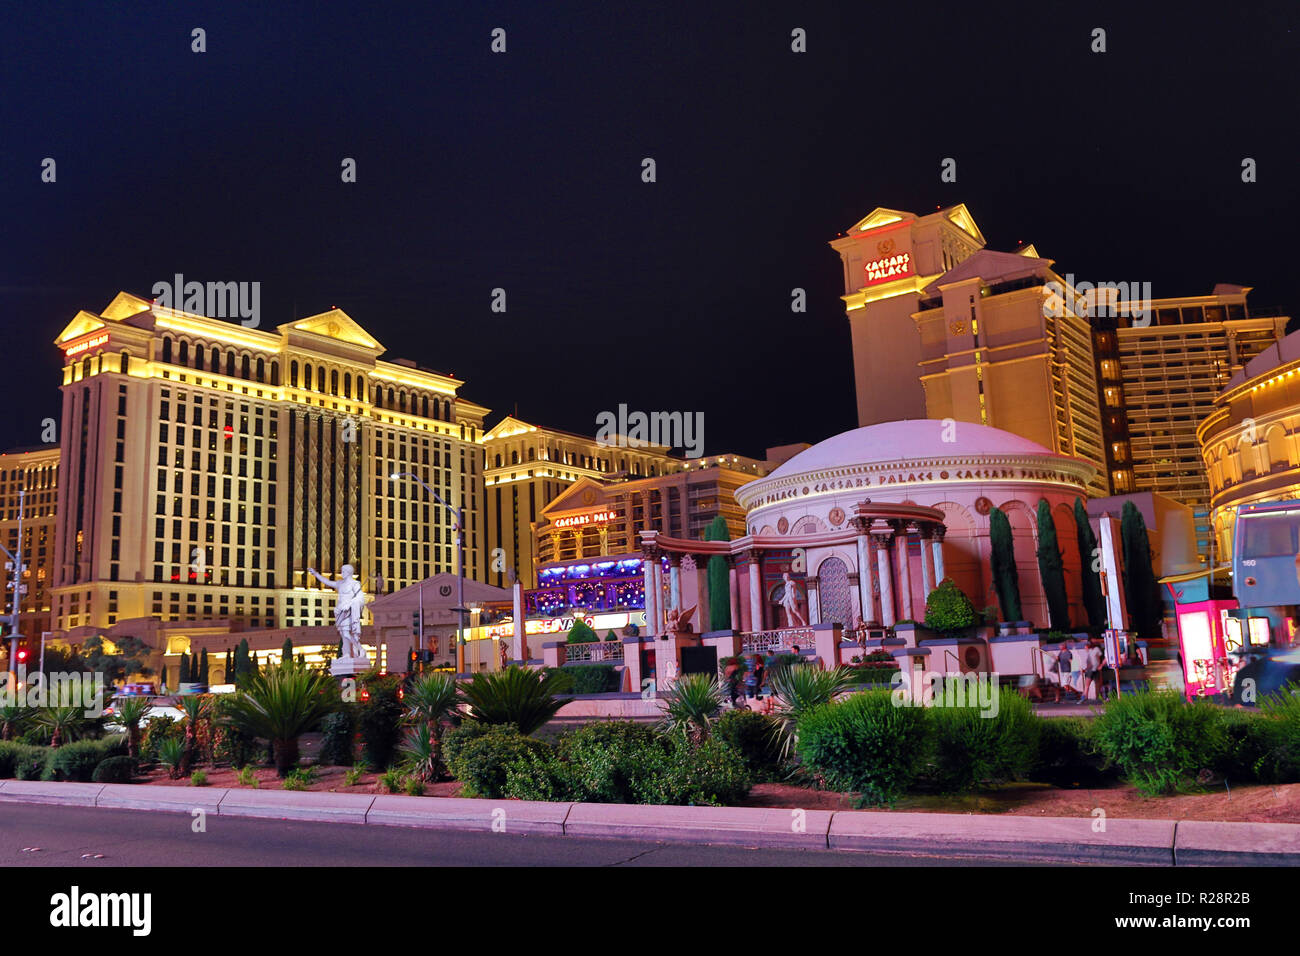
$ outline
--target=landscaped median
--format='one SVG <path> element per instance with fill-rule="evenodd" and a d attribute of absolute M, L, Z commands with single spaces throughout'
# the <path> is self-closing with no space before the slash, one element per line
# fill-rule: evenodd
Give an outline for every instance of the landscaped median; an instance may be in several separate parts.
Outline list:
<path fill-rule="evenodd" d="M 194 814 L 198 809 L 208 814 L 302 821 L 681 843 L 850 851 L 957 858 L 1005 859 L 1025 862 L 1139 865 L 1300 865 L 1300 824 L 1030 817 L 864 811 L 787 810 L 766 808 L 659 806 L 415 797 L 396 795 L 204 788 L 146 787 L 134 785 L 0 780 L 0 803 L 26 803 Z"/>

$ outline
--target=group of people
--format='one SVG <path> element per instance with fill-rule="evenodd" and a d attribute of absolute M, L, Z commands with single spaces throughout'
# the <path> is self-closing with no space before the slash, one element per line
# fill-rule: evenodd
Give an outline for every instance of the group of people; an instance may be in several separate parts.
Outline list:
<path fill-rule="evenodd" d="M 1075 666 L 1075 656 L 1068 642 L 1062 642 L 1055 656 L 1054 670 L 1057 674 L 1055 702 L 1060 702 L 1064 689 L 1076 689 L 1084 700 L 1088 699 L 1090 689 L 1094 689 L 1097 699 L 1104 699 L 1113 683 L 1115 675 L 1107 663 L 1100 641 L 1090 640 L 1082 652 L 1082 669 Z M 1121 667 L 1143 667 L 1143 662 L 1140 654 L 1135 646 L 1130 646 Z M 1075 688 L 1073 676 L 1077 672 L 1081 674 L 1079 686 Z"/>
<path fill-rule="evenodd" d="M 762 702 L 768 674 L 767 662 L 759 654 L 752 654 L 747 667 L 742 656 L 734 657 L 728 661 L 724 669 L 724 681 L 731 704 L 736 707 L 738 700 L 754 699 Z"/>

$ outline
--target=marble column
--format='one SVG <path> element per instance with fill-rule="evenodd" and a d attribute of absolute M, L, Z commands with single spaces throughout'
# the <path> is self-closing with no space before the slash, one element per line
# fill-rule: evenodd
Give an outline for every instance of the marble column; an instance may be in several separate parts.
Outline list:
<path fill-rule="evenodd" d="M 895 522 L 894 549 L 898 567 L 898 585 L 900 609 L 904 620 L 915 620 L 914 615 L 911 586 L 910 549 L 910 535 L 904 522 Z"/>
<path fill-rule="evenodd" d="M 819 579 L 815 577 L 806 578 L 808 609 L 808 620 L 810 626 L 821 623 Z"/>
<path fill-rule="evenodd" d="M 933 538 L 931 540 L 932 560 L 936 582 L 942 582 L 945 577 L 945 573 L 943 553 L 943 543 L 946 532 L 946 527 L 941 524 L 935 526 Z"/>
<path fill-rule="evenodd" d="M 872 535 L 875 540 L 880 589 L 880 604 L 882 615 L 881 623 L 887 628 L 893 627 L 896 622 L 893 595 L 893 589 L 889 547 L 890 533 L 877 533 Z"/>
<path fill-rule="evenodd" d="M 654 558 L 652 571 L 653 576 L 655 612 L 654 634 L 659 635 L 663 634 L 665 629 L 665 616 L 662 562 L 662 553 L 657 551 Z"/>
<path fill-rule="evenodd" d="M 933 552 L 931 545 L 933 530 L 933 525 L 925 524 L 920 527 L 923 591 L 926 601 L 937 584 L 933 562 Z"/>
<path fill-rule="evenodd" d="M 742 630 L 742 624 L 741 607 L 735 555 L 729 554 L 726 557 L 728 568 L 729 596 L 730 609 L 731 629 L 738 632 Z"/>
<path fill-rule="evenodd" d="M 670 561 L 669 594 L 669 609 L 682 610 L 681 589 L 681 574 L 680 570 L 681 556 L 674 553 L 669 555 Z"/>
<path fill-rule="evenodd" d="M 644 605 L 646 620 L 646 634 L 655 635 L 654 622 L 655 618 L 654 609 L 654 589 L 655 581 L 653 565 L 653 560 L 648 552 L 643 552 L 644 594 Z"/>
<path fill-rule="evenodd" d="M 752 549 L 749 553 L 749 591 L 751 622 L 750 631 L 757 632 L 764 630 L 761 574 L 761 559 L 760 552 Z"/>

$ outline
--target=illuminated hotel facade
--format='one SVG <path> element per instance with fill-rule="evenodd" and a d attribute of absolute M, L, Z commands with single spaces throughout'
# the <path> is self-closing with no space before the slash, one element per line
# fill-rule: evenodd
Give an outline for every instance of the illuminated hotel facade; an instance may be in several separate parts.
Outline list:
<path fill-rule="evenodd" d="M 1246 300 L 1249 287 L 1218 284 L 1210 295 L 1140 301 L 1125 292 L 1137 283 L 1080 293 L 1029 245 L 1011 253 L 991 250 L 963 204 L 923 216 L 879 207 L 831 244 L 844 266 L 845 306 L 852 330 L 860 425 L 925 418 L 984 424 L 1021 435 L 1057 453 L 1083 459 L 1097 469 L 1087 488 L 1090 497 L 1153 491 L 1192 507 L 1201 557 L 1210 549 L 1211 481 L 1206 477 L 1196 426 L 1214 410 L 1215 396 L 1235 374 L 1281 336 L 1287 317 L 1251 315 Z"/>
<path fill-rule="evenodd" d="M 55 536 L 59 457 L 59 447 L 53 444 L 27 449 L 17 449 L 0 455 L 0 539 L 12 554 L 19 554 L 20 493 L 25 492 L 21 501 L 22 550 L 20 559 L 22 563 L 21 584 L 27 591 L 21 595 L 19 633 L 27 638 L 39 638 L 41 632 L 52 630 L 51 579 Z M 12 581 L 12 573 L 4 572 L 4 587 L 8 588 Z M 11 591 L 5 590 L 6 600 L 11 601 Z M 10 604 L 5 613 L 12 613 Z"/>
<path fill-rule="evenodd" d="M 526 587 L 535 586 L 537 545 L 532 526 L 541 519 L 542 511 L 576 482 L 585 480 L 594 482 L 670 474 L 684 467 L 686 463 L 661 447 L 622 448 L 602 445 L 593 438 L 540 427 L 508 415 L 484 435 L 485 467 L 483 473 L 488 574 L 484 581 L 500 588 L 512 585 L 511 573 Z"/>
<path fill-rule="evenodd" d="M 1135 318 L 1135 303 L 1119 302 L 1109 312 L 1119 314 L 1094 319 L 1106 441 L 1107 463 L 1116 495 L 1143 490 L 1166 495 L 1193 508 L 1197 548 L 1204 561 L 1210 556 L 1212 478 L 1208 477 L 1197 432 L 1201 423 L 1216 410 L 1218 393 L 1254 358 L 1272 347 L 1282 336 L 1288 319 L 1284 316 L 1251 316 L 1247 301 L 1248 287 L 1217 285 L 1211 295 L 1156 300 L 1140 305 L 1150 312 Z"/>
<path fill-rule="evenodd" d="M 454 508 L 464 507 L 466 575 L 482 579 L 485 557 L 479 514 L 482 501 L 482 425 L 487 409 L 459 396 L 460 381 L 405 360 L 381 361 L 384 347 L 340 309 L 263 331 L 154 305 L 122 292 L 102 313 L 79 312 L 55 341 L 64 354 L 56 532 L 52 552 L 54 628 L 74 640 L 124 620 L 150 617 L 163 621 L 230 620 L 252 628 L 329 625 L 333 596 L 306 573 L 309 566 L 330 577 L 351 563 L 369 593 L 389 593 L 441 571 L 457 570 L 453 518 L 411 479 L 389 480 L 391 472 L 415 472 Z"/>
<path fill-rule="evenodd" d="M 1300 498 L 1300 358 L 1300 333 L 1291 333 L 1246 363 L 1214 398 L 1212 413 L 1198 426 L 1197 435 L 1208 479 L 1209 501 L 1214 539 L 1214 565 L 1222 565 L 1231 561 L 1233 532 L 1237 506 Z"/>

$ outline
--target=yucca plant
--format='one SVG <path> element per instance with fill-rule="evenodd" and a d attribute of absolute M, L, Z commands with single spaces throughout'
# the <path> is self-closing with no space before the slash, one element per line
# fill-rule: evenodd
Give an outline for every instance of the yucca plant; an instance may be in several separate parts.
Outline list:
<path fill-rule="evenodd" d="M 9 704 L 0 707 L 0 740 L 10 740 L 19 735 L 30 723 L 35 715 L 33 709 L 23 704 Z"/>
<path fill-rule="evenodd" d="M 185 758 L 186 746 L 184 739 L 180 737 L 166 737 L 158 743 L 158 761 L 168 768 L 168 774 L 171 779 L 179 779 L 183 762 Z"/>
<path fill-rule="evenodd" d="M 401 752 L 406 755 L 405 764 L 411 775 L 422 781 L 432 781 L 437 779 L 441 770 L 441 762 L 438 746 L 433 732 L 427 723 L 420 723 L 411 728 L 404 743 L 400 747 Z"/>
<path fill-rule="evenodd" d="M 523 735 L 530 734 L 548 722 L 566 702 L 554 699 L 555 694 L 564 692 L 571 684 L 571 677 L 556 671 L 540 672 L 517 666 L 512 666 L 502 671 L 487 673 L 476 673 L 471 680 L 461 684 L 460 698 L 470 709 L 466 716 L 471 720 L 487 724 L 515 724 Z"/>
<path fill-rule="evenodd" d="M 77 740 L 82 730 L 88 722 L 83 707 L 78 705 L 62 705 L 38 708 L 33 721 L 50 735 L 50 747 L 57 748 L 64 743 Z"/>
<path fill-rule="evenodd" d="M 271 740 L 277 774 L 282 779 L 298 761 L 298 738 L 334 707 L 331 678 L 321 673 L 289 661 L 250 676 L 227 707 L 229 721 L 245 734 Z"/>
<path fill-rule="evenodd" d="M 794 752 L 797 726 L 800 719 L 812 710 L 829 703 L 850 686 L 853 679 L 852 671 L 842 666 L 829 670 L 822 670 L 803 663 L 773 671 L 770 677 L 772 694 L 775 699 L 773 737 L 780 749 L 782 761 L 788 759 Z"/>
<path fill-rule="evenodd" d="M 148 698 L 140 696 L 118 698 L 114 705 L 114 711 L 108 722 L 126 729 L 129 757 L 138 758 L 142 721 L 153 711 L 153 705 Z"/>
<path fill-rule="evenodd" d="M 460 701 L 454 675 L 430 671 L 418 676 L 406 690 L 404 698 L 409 718 L 427 729 L 432 752 L 431 775 L 428 779 L 437 779 L 442 773 L 441 744 L 446 720 L 456 712 Z"/>
<path fill-rule="evenodd" d="M 177 706 L 185 716 L 184 721 L 185 727 L 184 731 L 185 753 L 181 771 L 182 775 L 189 773 L 190 768 L 198 756 L 203 726 L 210 720 L 213 712 L 213 701 L 210 695 L 195 695 L 177 697 Z"/>
<path fill-rule="evenodd" d="M 684 734 L 696 746 L 709 736 L 712 723 L 719 715 L 721 710 L 722 694 L 716 676 L 709 674 L 691 674 L 680 676 L 663 698 L 664 715 L 662 722 L 665 729 L 671 732 Z"/>

